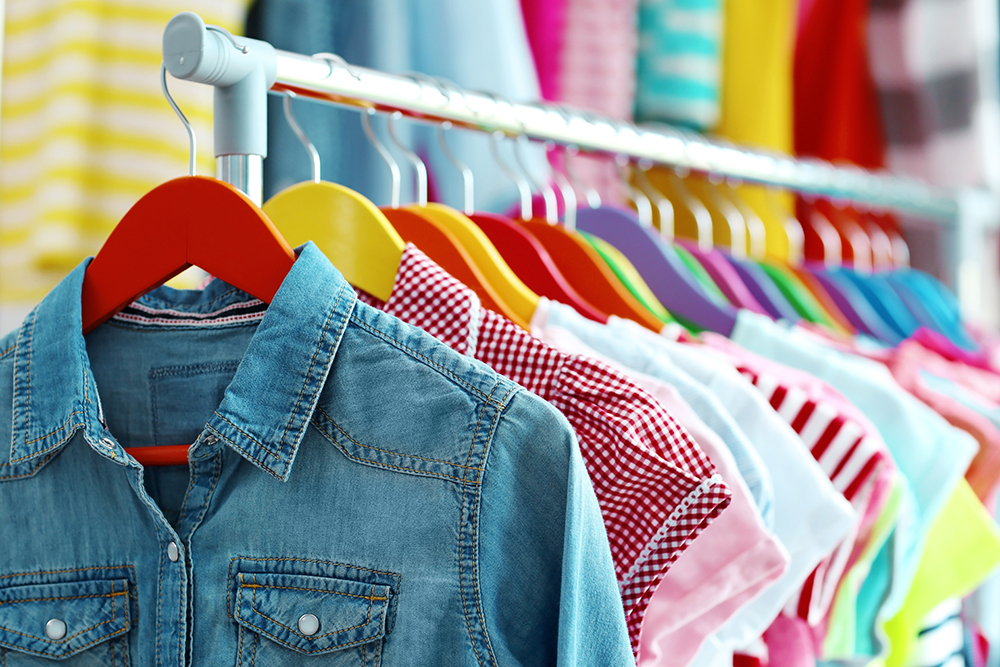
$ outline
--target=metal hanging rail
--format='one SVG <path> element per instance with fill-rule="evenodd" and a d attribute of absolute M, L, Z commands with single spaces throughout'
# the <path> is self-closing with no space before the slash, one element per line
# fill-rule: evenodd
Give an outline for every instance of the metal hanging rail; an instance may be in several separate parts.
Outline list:
<path fill-rule="evenodd" d="M 836 166 L 819 160 L 797 159 L 786 155 L 744 149 L 692 133 L 683 133 L 667 126 L 645 127 L 544 104 L 511 102 L 483 93 L 430 85 L 412 77 L 402 76 L 277 50 L 277 78 L 271 92 L 290 90 L 299 96 L 336 104 L 393 112 L 431 123 L 449 121 L 455 125 L 485 132 L 500 131 L 512 136 L 523 134 L 532 139 L 576 146 L 583 152 L 617 155 L 793 190 L 798 192 L 897 210 L 935 219 L 953 219 L 957 214 L 957 200 L 950 191 L 926 185 L 918 180 L 871 172 L 856 167 Z"/>
<path fill-rule="evenodd" d="M 636 161 L 647 161 L 859 204 L 896 210 L 945 223 L 953 222 L 958 214 L 957 194 L 910 178 L 874 173 L 852 166 L 836 166 L 820 160 L 794 158 L 782 154 L 750 150 L 666 126 L 646 127 L 549 105 L 509 102 L 487 93 L 469 91 L 399 75 L 348 65 L 333 55 L 307 56 L 274 49 L 267 43 L 231 35 L 204 23 L 195 14 L 183 13 L 171 20 L 164 35 L 164 62 L 174 76 L 216 85 L 216 147 L 221 169 L 239 154 L 264 155 L 267 150 L 233 148 L 219 152 L 220 137 L 233 145 L 232 127 L 251 127 L 240 108 L 227 107 L 225 118 L 220 118 L 220 91 L 231 85 L 225 77 L 244 59 L 258 58 L 263 75 L 258 77 L 273 94 L 291 90 L 298 96 L 344 106 L 375 109 L 433 123 L 450 121 L 453 125 L 484 132 L 497 132 L 579 148 L 580 152 L 624 156 Z M 266 138 L 266 126 L 252 139 Z"/>

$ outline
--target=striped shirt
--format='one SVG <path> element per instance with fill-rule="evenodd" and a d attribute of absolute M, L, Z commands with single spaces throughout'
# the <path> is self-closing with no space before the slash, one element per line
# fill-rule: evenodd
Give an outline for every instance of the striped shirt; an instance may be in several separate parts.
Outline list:
<path fill-rule="evenodd" d="M 159 75 L 163 31 L 170 18 L 183 9 L 197 12 L 208 22 L 241 33 L 248 0 L 7 0 L 3 48 L 0 142 L 0 303 L 36 302 L 85 256 L 96 252 L 117 222 L 135 201 L 158 184 L 187 172 L 188 146 L 185 130 L 161 94 Z M 212 91 L 209 86 L 170 80 L 172 95 L 194 126 L 199 137 L 199 173 L 214 173 L 212 150 Z"/>

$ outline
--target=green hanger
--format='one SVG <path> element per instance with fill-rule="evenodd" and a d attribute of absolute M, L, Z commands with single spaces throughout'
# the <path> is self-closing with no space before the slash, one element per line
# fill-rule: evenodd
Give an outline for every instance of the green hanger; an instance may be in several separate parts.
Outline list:
<path fill-rule="evenodd" d="M 622 283 L 637 300 L 656 317 L 665 323 L 675 322 L 675 319 L 658 300 L 634 267 L 619 251 L 602 239 L 578 230 L 579 234 L 594 248 Z"/>
<path fill-rule="evenodd" d="M 820 304 L 799 278 L 787 268 L 772 262 L 757 262 L 760 266 L 770 277 L 782 293 L 800 315 L 808 321 L 832 329 L 838 328 L 827 315 Z"/>

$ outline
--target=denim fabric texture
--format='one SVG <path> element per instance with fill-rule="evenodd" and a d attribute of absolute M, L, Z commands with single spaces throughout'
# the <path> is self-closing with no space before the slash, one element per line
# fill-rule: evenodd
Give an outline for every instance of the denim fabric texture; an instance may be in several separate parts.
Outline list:
<path fill-rule="evenodd" d="M 88 261 L 78 266 L 0 345 L 0 661 L 6 667 L 57 663 L 64 665 L 623 665 L 634 664 L 604 525 L 572 432 L 561 414 L 534 395 L 409 325 L 357 301 L 354 290 L 311 243 L 304 247 L 269 307 L 219 280 L 202 291 L 155 290 L 85 337 L 81 333 L 80 289 Z M 143 468 L 122 448 L 191 443 L 188 466 Z"/>

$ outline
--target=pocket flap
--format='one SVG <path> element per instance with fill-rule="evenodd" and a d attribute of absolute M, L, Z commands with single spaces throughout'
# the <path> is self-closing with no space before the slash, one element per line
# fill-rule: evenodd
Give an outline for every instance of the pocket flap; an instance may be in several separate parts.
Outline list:
<path fill-rule="evenodd" d="M 128 631 L 130 626 L 128 580 L 107 580 L 86 581 L 0 587 L 0 645 L 12 650 L 57 659 L 67 657 Z"/>
<path fill-rule="evenodd" d="M 301 653 L 312 654 L 326 653 L 378 640 L 385 635 L 386 615 L 392 593 L 391 587 L 383 584 L 364 583 L 338 578 L 279 573 L 240 572 L 237 577 L 237 591 L 234 609 L 237 622 L 271 640 Z"/>

